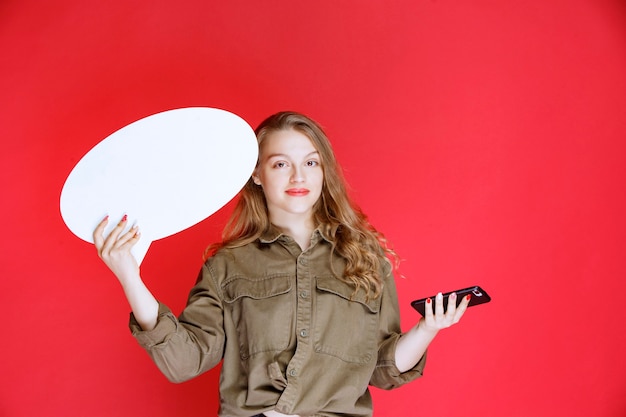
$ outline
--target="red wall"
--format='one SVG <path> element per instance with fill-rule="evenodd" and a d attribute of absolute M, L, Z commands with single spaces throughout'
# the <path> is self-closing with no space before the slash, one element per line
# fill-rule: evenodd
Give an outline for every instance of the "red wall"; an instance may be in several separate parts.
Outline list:
<path fill-rule="evenodd" d="M 411 299 L 477 283 L 492 293 L 493 303 L 470 310 L 460 325 L 441 334 L 431 348 L 425 377 L 393 392 L 374 391 L 376 416 L 421 415 L 456 416 L 626 416 L 626 335 L 624 328 L 626 200 L 626 6 L 618 0 L 444 1 L 317 1 L 306 7 L 294 1 L 108 1 L 104 2 L 5 0 L 0 4 L 0 47 L 2 227 L 1 300 L 4 311 L 0 382 L 0 416 L 186 416 L 215 415 L 218 370 L 183 385 L 168 384 L 133 340 L 126 327 L 128 308 L 119 285 L 98 259 L 92 247 L 74 237 L 63 224 L 58 205 L 62 184 L 76 162 L 97 142 L 124 125 L 153 113 L 184 106 L 220 107 L 240 115 L 253 126 L 272 112 L 289 108 L 310 114 L 326 126 L 357 200 L 404 258 L 398 283 L 405 329 L 419 318 L 409 305 Z M 198 226 L 153 244 L 142 266 L 143 276 L 158 297 L 179 312 L 199 269 L 204 246 L 216 239 L 229 211 L 229 206 Z"/>

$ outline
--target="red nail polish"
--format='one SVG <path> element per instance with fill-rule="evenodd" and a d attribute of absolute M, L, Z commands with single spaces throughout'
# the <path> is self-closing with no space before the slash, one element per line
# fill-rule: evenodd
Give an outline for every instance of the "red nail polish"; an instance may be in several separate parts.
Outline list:
<path fill-rule="evenodd" d="M 109 215 L 106 215 L 103 219 L 103 221 L 107 221 L 109 219 Z"/>
<path fill-rule="evenodd" d="M 122 223 L 123 222 L 127 221 L 128 216 L 125 214 L 122 219 Z"/>
<path fill-rule="evenodd" d="M 429 298 L 427 298 L 426 303 L 429 304 L 431 303 L 431 299 Z"/>
<path fill-rule="evenodd" d="M 467 300 L 469 301 L 471 299 L 471 295 L 469 293 L 466 297 Z"/>

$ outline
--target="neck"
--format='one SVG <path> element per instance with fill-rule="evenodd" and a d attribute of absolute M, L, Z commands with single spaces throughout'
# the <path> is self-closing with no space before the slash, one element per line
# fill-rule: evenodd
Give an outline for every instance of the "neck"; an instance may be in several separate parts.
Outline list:
<path fill-rule="evenodd" d="M 275 226 L 285 234 L 293 238 L 299 245 L 303 251 L 309 248 L 311 236 L 315 228 L 312 219 L 305 221 L 286 221 L 283 217 L 282 221 L 276 221 L 272 220 L 272 224 Z"/>

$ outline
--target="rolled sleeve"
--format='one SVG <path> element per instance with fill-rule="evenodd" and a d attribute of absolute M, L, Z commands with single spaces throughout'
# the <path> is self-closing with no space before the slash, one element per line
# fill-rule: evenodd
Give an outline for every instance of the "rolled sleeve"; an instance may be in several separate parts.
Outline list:
<path fill-rule="evenodd" d="M 132 313 L 129 324 L 132 335 L 146 351 L 163 374 L 172 382 L 182 382 L 190 379 L 210 369 L 218 364 L 222 358 L 225 340 L 223 325 L 223 312 L 221 303 L 215 292 L 213 281 L 205 265 L 201 270 L 198 282 L 195 287 L 191 290 L 187 306 L 178 319 L 168 307 L 159 302 L 157 324 L 152 330 L 143 331 Z"/>
<path fill-rule="evenodd" d="M 143 348 L 149 348 L 165 342 L 166 338 L 170 335 L 176 332 L 178 320 L 167 306 L 159 302 L 158 315 L 156 326 L 152 329 L 148 331 L 143 330 L 137 321 L 133 313 L 130 314 L 129 327 L 133 336 Z"/>
<path fill-rule="evenodd" d="M 426 360 L 426 353 L 413 368 L 405 372 L 401 372 L 397 367 L 395 359 L 396 346 L 402 334 L 400 327 L 400 316 L 396 288 L 394 279 L 391 274 L 386 281 L 382 296 L 380 312 L 379 341 L 378 358 L 375 369 L 370 380 L 370 384 L 382 389 L 393 389 L 414 380 L 422 375 Z"/>
<path fill-rule="evenodd" d="M 379 388 L 388 390 L 393 389 L 412 381 L 422 376 L 426 361 L 426 354 L 424 354 L 418 363 L 410 370 L 402 372 L 396 367 L 395 354 L 396 348 L 400 335 L 395 335 L 385 341 L 381 346 L 379 350 L 379 357 L 371 379 L 370 384 Z"/>

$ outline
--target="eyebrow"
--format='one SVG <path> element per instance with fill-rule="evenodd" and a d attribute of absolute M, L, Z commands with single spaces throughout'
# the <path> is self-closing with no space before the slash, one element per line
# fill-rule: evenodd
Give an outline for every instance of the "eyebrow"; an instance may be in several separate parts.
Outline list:
<path fill-rule="evenodd" d="M 284 154 L 276 153 L 268 155 L 263 159 L 270 159 L 278 157 L 281 158 L 288 158 L 288 155 Z M 319 157 L 319 153 L 318 151 L 314 151 L 304 156 L 306 158 L 310 157 L 314 155 L 318 155 Z"/>

